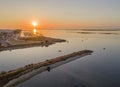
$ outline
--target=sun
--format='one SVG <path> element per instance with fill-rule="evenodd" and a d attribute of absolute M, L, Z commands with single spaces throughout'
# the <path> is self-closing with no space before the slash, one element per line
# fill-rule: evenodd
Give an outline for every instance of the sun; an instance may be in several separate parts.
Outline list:
<path fill-rule="evenodd" d="M 35 28 L 37 26 L 37 22 L 35 20 L 33 23 L 32 21 L 32 24 Z"/>

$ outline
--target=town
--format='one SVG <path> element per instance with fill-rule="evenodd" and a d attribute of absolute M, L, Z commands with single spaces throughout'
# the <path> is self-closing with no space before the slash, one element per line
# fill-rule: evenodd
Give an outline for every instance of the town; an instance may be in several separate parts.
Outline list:
<path fill-rule="evenodd" d="M 53 44 L 57 42 L 65 42 L 66 40 L 59 39 L 47 37 L 43 36 L 42 34 L 30 31 L 26 31 L 19 29 L 15 29 L 17 30 L 0 30 L 0 49 L 1 47 L 0 51 L 5 50 L 7 49 L 5 48 L 16 48 L 20 47 L 18 48 L 25 47 L 31 47 L 36 45 L 39 46 L 37 45 L 42 46 L 47 46 Z"/>

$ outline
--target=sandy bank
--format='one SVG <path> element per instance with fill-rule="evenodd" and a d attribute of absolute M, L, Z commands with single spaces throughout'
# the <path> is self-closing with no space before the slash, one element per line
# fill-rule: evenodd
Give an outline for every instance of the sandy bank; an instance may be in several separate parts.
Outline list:
<path fill-rule="evenodd" d="M 46 70 L 47 70 L 48 65 L 50 68 L 53 68 L 61 65 L 74 60 L 78 58 L 80 58 L 84 56 L 90 55 L 93 51 L 87 50 L 82 50 L 84 51 L 80 51 L 76 52 L 66 55 L 59 57 L 44 61 L 39 63 L 26 65 L 26 66 L 13 70 L 7 72 L 3 74 L 0 74 L 0 81 L 1 83 L 2 81 L 1 86 L 6 85 L 3 87 L 12 87 L 34 76 L 35 76 L 35 75 L 40 73 Z"/>

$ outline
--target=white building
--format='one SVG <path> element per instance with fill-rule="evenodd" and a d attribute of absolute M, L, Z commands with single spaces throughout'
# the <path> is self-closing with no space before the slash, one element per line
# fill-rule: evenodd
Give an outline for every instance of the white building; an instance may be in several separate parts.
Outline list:
<path fill-rule="evenodd" d="M 1 41 L 0 44 L 2 47 L 8 47 L 9 45 L 9 43 L 5 41 Z"/>
<path fill-rule="evenodd" d="M 18 40 L 19 36 L 20 38 L 21 33 L 16 30 L 0 30 L 0 46 L 6 47 L 10 45 L 10 39 Z M 17 33 L 16 34 L 16 32 L 17 32 Z"/>

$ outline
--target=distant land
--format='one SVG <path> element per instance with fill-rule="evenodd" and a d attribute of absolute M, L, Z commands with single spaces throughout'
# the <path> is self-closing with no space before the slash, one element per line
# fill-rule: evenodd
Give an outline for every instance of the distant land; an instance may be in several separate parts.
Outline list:
<path fill-rule="evenodd" d="M 70 28 L 72 29 L 68 28 L 70 29 L 64 28 L 43 28 L 45 29 L 40 29 L 41 30 L 75 30 L 88 31 L 120 31 L 120 28 L 114 29 L 96 29 L 98 28 L 94 29 L 82 29 Z M 29 31 L 30 30 L 34 30 L 31 28 L 32 29 L 27 29 L 15 28 L 14 29 L 10 28 L 11 29 L 7 28 L 3 29 L 1 28 L 0 30 L 4 30 L 2 31 L 7 30 L 25 30 Z M 38 29 L 39 31 L 39 27 Z"/>

